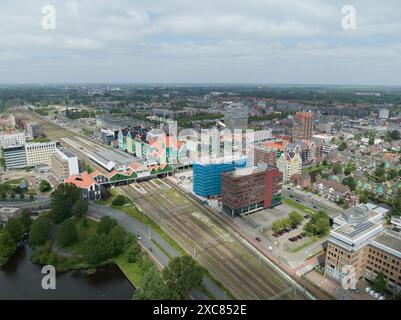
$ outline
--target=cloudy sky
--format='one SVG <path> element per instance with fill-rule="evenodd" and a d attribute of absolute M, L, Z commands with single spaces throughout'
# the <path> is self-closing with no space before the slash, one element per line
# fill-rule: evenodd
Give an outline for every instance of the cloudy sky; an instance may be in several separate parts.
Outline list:
<path fill-rule="evenodd" d="M 397 0 L 298 0 L 81 0 L 77 1 L 59 0 L 0 0 L 0 83 L 102 82 L 215 83 L 247 83 L 401 85 L 401 1 Z M 43 17 L 41 10 L 43 5 L 53 5 L 56 10 L 56 30 L 44 30 L 41 25 Z M 342 7 L 347 4 L 353 5 L 356 10 L 356 30 L 344 30 L 341 23 L 343 18 Z"/>

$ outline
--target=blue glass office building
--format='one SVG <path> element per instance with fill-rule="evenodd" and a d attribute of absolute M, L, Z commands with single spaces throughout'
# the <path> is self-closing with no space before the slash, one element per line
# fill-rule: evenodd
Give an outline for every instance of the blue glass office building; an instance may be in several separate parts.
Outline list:
<path fill-rule="evenodd" d="M 193 191 L 198 195 L 203 197 L 216 196 L 220 195 L 221 191 L 221 174 L 224 172 L 234 171 L 237 168 L 245 168 L 247 165 L 247 158 L 242 158 L 240 159 L 226 162 L 214 163 L 193 163 Z"/>

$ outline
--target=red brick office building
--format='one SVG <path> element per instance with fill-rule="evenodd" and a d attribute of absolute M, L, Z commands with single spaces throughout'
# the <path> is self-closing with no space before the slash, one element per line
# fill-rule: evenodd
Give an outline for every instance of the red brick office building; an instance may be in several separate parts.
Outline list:
<path fill-rule="evenodd" d="M 282 183 L 283 180 L 282 173 L 275 167 L 264 165 L 260 165 L 256 167 L 240 169 L 222 174 L 222 199 L 223 211 L 231 216 L 244 215 L 266 208 L 272 207 L 281 203 Z"/>

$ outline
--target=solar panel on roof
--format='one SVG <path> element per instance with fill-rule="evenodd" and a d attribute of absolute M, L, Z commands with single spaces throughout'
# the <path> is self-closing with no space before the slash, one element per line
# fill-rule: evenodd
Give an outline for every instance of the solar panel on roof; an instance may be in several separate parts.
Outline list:
<path fill-rule="evenodd" d="M 358 224 L 358 225 L 354 227 L 354 231 L 352 231 L 349 235 L 349 237 L 353 237 L 358 234 L 370 228 L 373 224 L 372 222 L 364 222 L 366 223 Z"/>

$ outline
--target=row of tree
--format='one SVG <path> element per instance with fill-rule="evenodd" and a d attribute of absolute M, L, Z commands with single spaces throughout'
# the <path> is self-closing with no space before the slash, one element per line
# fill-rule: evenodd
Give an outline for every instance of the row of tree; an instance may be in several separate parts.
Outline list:
<path fill-rule="evenodd" d="M 29 210 L 24 210 L 19 218 L 10 218 L 5 225 L 5 227 L 0 232 L 0 266 L 4 265 L 15 253 L 17 248 L 18 243 L 22 240 L 29 230 L 32 222 L 31 217 Z"/>
<path fill-rule="evenodd" d="M 272 226 L 272 231 L 277 232 L 286 228 L 290 227 L 294 227 L 296 226 L 304 220 L 304 217 L 296 211 L 291 211 L 293 212 L 290 212 L 288 217 L 281 219 L 273 221 Z"/>

